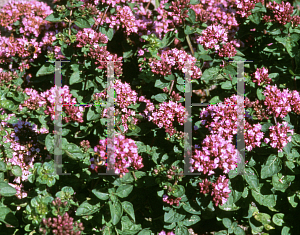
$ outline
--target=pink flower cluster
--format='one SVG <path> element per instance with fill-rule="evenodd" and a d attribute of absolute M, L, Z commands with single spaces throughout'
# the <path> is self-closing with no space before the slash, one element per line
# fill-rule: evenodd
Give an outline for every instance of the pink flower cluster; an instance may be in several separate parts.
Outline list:
<path fill-rule="evenodd" d="M 252 127 L 246 120 L 244 128 L 245 132 L 244 135 L 246 148 L 249 152 L 250 151 L 255 147 L 260 147 L 261 143 L 262 138 L 263 140 L 264 133 L 262 132 L 261 131 L 262 126 L 259 124 L 254 124 Z"/>
<path fill-rule="evenodd" d="M 108 41 L 108 37 L 100 32 L 96 32 L 95 30 L 89 28 L 85 28 L 82 30 L 77 32 L 76 37 L 77 43 L 76 47 L 83 47 L 88 44 L 94 47 L 97 47 L 99 43 L 100 44 L 106 44 Z"/>
<path fill-rule="evenodd" d="M 278 89 L 276 84 L 273 86 L 268 85 L 265 89 L 264 94 L 266 97 L 264 103 L 267 107 L 268 114 L 272 115 L 273 113 L 276 117 L 281 116 L 279 117 L 284 118 L 287 114 L 293 110 L 293 112 L 298 113 L 299 113 L 299 99 L 300 101 L 299 93 L 296 91 L 290 92 L 289 89 L 285 89 L 281 92 L 279 88 Z"/>
<path fill-rule="evenodd" d="M 215 206 L 222 205 L 225 203 L 226 203 L 227 199 L 228 198 L 231 191 L 228 186 L 228 183 L 229 179 L 225 179 L 227 178 L 223 175 L 221 176 L 219 176 L 215 183 L 212 183 L 206 179 L 202 180 L 203 181 L 199 183 L 200 191 L 200 193 L 205 194 L 209 194 L 211 191 L 211 196 L 213 196 L 213 200 L 215 204 Z"/>
<path fill-rule="evenodd" d="M 169 49 L 162 51 L 163 52 L 159 55 L 161 59 L 161 60 L 154 59 L 150 61 L 149 65 L 151 69 L 151 71 L 155 74 L 159 74 L 164 76 L 172 74 L 171 73 L 171 69 L 175 69 L 181 71 L 185 74 L 187 72 L 186 63 L 190 63 L 191 65 L 190 74 L 192 79 L 198 79 L 202 76 L 201 71 L 195 64 L 197 60 L 192 56 L 188 54 L 183 50 L 179 50 L 176 48 L 174 48 L 170 50 Z"/>
<path fill-rule="evenodd" d="M 258 83 L 258 86 L 261 86 L 263 84 L 270 84 L 272 81 L 271 77 L 270 79 L 268 73 L 268 69 L 263 67 L 264 68 L 257 68 L 256 72 L 252 74 L 252 81 Z"/>
<path fill-rule="evenodd" d="M 166 102 L 159 104 L 159 109 L 154 111 L 148 119 L 148 120 L 153 122 L 154 123 L 160 128 L 164 127 L 166 130 L 166 132 L 170 134 L 170 136 L 174 135 L 176 132 L 173 127 L 173 122 L 176 115 L 177 119 L 177 120 L 180 125 L 183 125 L 185 120 L 184 118 L 185 110 L 181 103 L 174 102 L 172 101 L 168 101 L 170 102 Z"/>
<path fill-rule="evenodd" d="M 172 196 L 164 195 L 163 196 L 163 202 L 165 202 L 170 205 L 174 205 L 173 204 L 177 206 L 178 206 L 181 199 L 180 197 L 178 198 L 175 197 L 171 195 Z"/>
<path fill-rule="evenodd" d="M 183 97 L 181 96 L 177 93 L 174 91 L 173 90 L 171 95 L 170 93 L 170 97 L 173 101 L 177 102 L 175 101 L 181 101 L 179 100 Z M 164 89 L 163 87 L 163 91 L 166 93 L 169 93 L 169 89 L 166 87 Z"/>
<path fill-rule="evenodd" d="M 128 138 L 124 138 L 126 137 L 122 135 L 115 135 L 114 140 L 114 147 L 115 169 L 115 173 L 117 174 L 121 174 L 125 175 L 128 171 L 129 172 L 128 168 L 131 167 L 136 170 L 138 170 L 144 167 L 143 163 L 142 162 L 142 157 L 138 155 L 138 150 L 134 140 Z M 94 152 L 99 153 L 102 158 L 105 158 L 107 151 L 107 139 L 104 139 L 99 141 L 100 145 L 96 145 L 94 148 Z M 96 165 L 92 165 L 91 168 L 94 169 Z"/>
<path fill-rule="evenodd" d="M 10 183 L 11 186 L 15 188 L 17 192 L 16 196 L 21 199 L 27 197 L 27 193 L 24 189 L 23 182 L 27 181 L 30 173 L 29 169 L 33 167 L 34 162 L 43 151 L 43 155 L 45 152 L 40 149 L 41 145 L 37 141 L 37 135 L 44 133 L 48 133 L 48 130 L 44 128 L 38 130 L 36 125 L 29 122 L 20 120 L 15 124 L 11 124 L 7 122 L 15 114 L 8 114 L 6 118 L 1 122 L 0 126 L 0 130 L 4 128 L 5 134 L 6 132 L 4 143 L 11 143 L 10 148 L 13 152 L 12 158 L 6 157 L 5 159 L 6 163 L 10 164 L 13 166 L 20 166 L 22 170 L 22 176 L 14 178 L 13 183 Z M 13 130 L 9 133 L 7 129 L 10 126 Z M 49 153 L 47 156 L 50 157 Z M 11 177 L 13 175 L 10 173 Z"/>
<path fill-rule="evenodd" d="M 133 33 L 137 33 L 138 32 L 138 28 L 135 22 L 135 17 L 131 10 L 129 6 L 123 6 L 125 7 L 117 6 L 117 13 L 118 11 L 117 18 L 119 19 L 123 29 L 124 27 L 126 30 L 127 35 L 129 35 Z"/>
<path fill-rule="evenodd" d="M 221 4 L 217 1 L 211 1 L 209 4 L 207 0 L 206 2 L 207 4 L 205 8 L 206 10 L 209 14 L 208 22 L 211 24 L 220 24 L 224 26 L 226 28 L 234 31 L 239 26 L 235 17 L 235 13 L 233 9 L 228 8 L 228 5 L 223 2 L 223 4 Z M 206 1 L 202 1 L 200 2 L 204 2 Z M 224 4 L 225 6 L 222 5 Z"/>
<path fill-rule="evenodd" d="M 79 122 L 83 122 L 83 115 L 84 107 L 82 106 L 78 107 L 71 104 L 77 104 L 76 98 L 72 98 L 72 94 L 70 94 L 69 88 L 66 84 L 61 90 L 61 97 L 59 98 L 63 105 L 63 109 L 68 116 L 63 118 L 63 120 L 67 123 L 71 121 Z M 56 87 L 52 87 L 51 89 L 41 93 L 40 96 L 42 100 L 39 104 L 43 104 L 45 100 L 47 102 L 47 106 L 45 111 L 45 115 L 46 114 L 51 116 L 51 120 L 53 121 L 55 117 L 55 108 L 56 96 L 59 94 L 56 94 Z"/>
<path fill-rule="evenodd" d="M 171 232 L 166 232 L 163 230 L 157 235 L 175 235 L 175 233 Z"/>
<path fill-rule="evenodd" d="M 30 97 L 24 101 L 24 104 L 19 106 L 20 111 L 21 110 L 24 108 L 21 106 L 24 106 L 31 110 L 36 110 L 40 107 L 44 106 L 47 103 L 43 97 L 39 95 L 38 91 L 35 90 L 31 88 L 25 88 L 24 92 Z"/>
<path fill-rule="evenodd" d="M 269 143 L 270 141 L 270 145 L 274 148 L 276 148 L 280 151 L 278 152 L 282 152 L 283 147 L 285 147 L 286 146 L 288 142 L 290 142 L 294 133 L 294 131 L 290 129 L 287 125 L 289 123 L 285 122 L 281 122 L 283 123 L 277 123 L 277 125 L 276 126 L 272 126 L 269 128 L 270 132 L 270 140 L 269 138 L 265 138 L 264 141 L 265 143 Z M 291 132 L 291 136 L 287 136 L 288 131 L 290 134 Z"/>
<path fill-rule="evenodd" d="M 221 176 L 219 176 L 219 177 L 215 183 L 212 183 L 212 191 L 211 196 L 213 196 L 213 201 L 214 201 L 216 206 L 220 205 L 218 204 L 223 205 L 225 202 L 226 204 L 227 198 L 228 198 L 231 191 L 228 186 L 228 183 L 229 179 L 225 179 L 227 178 L 223 175 Z"/>
<path fill-rule="evenodd" d="M 202 150 L 195 149 L 195 153 L 190 161 L 192 165 L 190 168 L 191 172 L 194 172 L 196 170 L 205 174 L 211 175 L 215 173 L 213 169 L 221 168 L 226 175 L 230 170 L 234 170 L 236 168 L 237 156 L 237 151 L 234 145 L 232 145 L 231 141 L 224 138 L 220 135 L 208 135 L 203 141 Z"/>
<path fill-rule="evenodd" d="M 29 40 L 24 37 L 15 39 L 16 38 L 9 38 L 0 36 L 0 63 L 3 64 L 8 64 L 12 62 L 13 62 L 12 56 L 13 57 L 18 57 L 19 67 L 17 68 L 21 70 L 21 72 L 24 68 L 28 69 L 30 66 L 29 67 L 30 62 L 33 62 L 41 52 L 39 45 L 36 41 L 36 39 L 31 39 Z M 32 44 L 36 49 L 37 50 L 33 53 L 29 52 L 26 47 L 26 45 Z M 8 68 L 12 71 L 13 70 L 14 70 L 13 66 Z M 11 63 L 10 66 L 12 66 Z"/>
<path fill-rule="evenodd" d="M 298 91 L 294 90 L 291 93 L 292 97 L 291 95 L 290 103 L 292 110 L 292 111 L 298 115 L 300 115 L 300 96 Z"/>
<path fill-rule="evenodd" d="M 130 124 L 134 124 L 134 125 L 138 123 L 138 119 L 136 117 L 135 119 L 136 112 L 128 108 L 127 107 L 132 104 L 136 104 L 138 100 L 137 93 L 133 90 L 131 88 L 129 84 L 125 82 L 125 83 L 122 82 L 118 79 L 115 80 L 114 88 L 116 96 L 114 100 L 115 104 L 119 107 L 117 107 L 115 115 L 122 114 L 121 118 L 122 124 L 124 128 L 124 133 L 127 132 L 128 128 L 128 122 L 130 122 Z M 107 97 L 107 93 L 108 92 L 104 91 L 103 92 L 94 94 L 94 98 L 97 102 L 101 99 L 106 99 Z M 104 109 L 104 113 L 103 116 L 107 117 L 107 109 Z M 131 121 L 128 120 L 131 119 Z"/>
<path fill-rule="evenodd" d="M 219 51 L 219 56 L 222 57 L 227 57 L 231 58 L 235 56 L 237 52 L 233 44 L 231 43 L 226 43 Z"/>
<path fill-rule="evenodd" d="M 272 2 L 268 2 L 267 7 L 267 9 L 271 12 L 270 15 L 265 15 L 263 18 L 264 21 L 269 22 L 277 22 L 280 24 L 284 25 L 292 21 L 292 19 L 293 19 L 291 15 L 293 12 L 294 7 L 288 2 L 277 3 L 274 1 Z"/>
<path fill-rule="evenodd" d="M 219 50 L 220 48 L 220 43 L 224 43 L 228 42 L 228 31 L 224 26 L 220 25 L 210 25 L 212 26 L 208 26 L 206 29 L 202 31 L 202 35 L 200 36 L 196 39 L 197 43 L 200 43 L 206 49 L 210 49 L 215 48 L 215 50 Z"/>
<path fill-rule="evenodd" d="M 200 114 L 200 118 L 202 119 L 202 125 L 207 125 L 204 127 L 209 128 L 209 129 L 212 134 L 217 134 L 217 133 L 221 135 L 227 139 L 230 139 L 233 135 L 237 133 L 237 95 L 233 95 L 229 98 L 225 98 L 224 100 L 224 104 L 213 105 L 209 105 L 208 107 L 203 109 Z"/>
<path fill-rule="evenodd" d="M 260 2 L 263 3 L 263 0 L 252 0 L 254 1 L 246 0 L 237 0 L 235 1 L 237 10 L 236 13 L 237 14 L 241 16 L 241 18 L 245 18 L 249 17 L 252 13 L 251 12 L 252 9 L 254 9 L 256 3 Z"/>
<path fill-rule="evenodd" d="M 184 8 L 190 8 L 190 3 L 189 5 L 190 0 L 180 0 L 176 1 L 172 1 L 171 3 L 172 5 L 168 8 L 172 11 L 167 13 L 173 18 L 173 23 L 174 21 L 175 26 L 182 25 L 185 20 L 188 16 L 188 10 L 184 10 Z"/>
<path fill-rule="evenodd" d="M 199 183 L 200 191 L 200 193 L 204 194 L 208 194 L 210 191 L 211 182 L 209 181 L 205 178 L 206 179 L 202 180 L 203 181 Z"/>
<path fill-rule="evenodd" d="M 105 75 L 106 74 L 107 68 L 107 61 L 117 61 L 115 62 L 114 63 L 114 71 L 116 76 L 119 77 L 122 75 L 122 57 L 118 57 L 117 54 L 111 54 L 111 53 L 107 51 L 107 46 L 103 46 L 101 47 L 97 46 L 96 48 L 91 47 L 90 50 L 87 55 L 85 53 L 84 57 L 86 58 L 90 58 L 94 60 L 95 60 L 95 66 L 96 64 L 98 70 L 104 70 Z"/>
<path fill-rule="evenodd" d="M 33 35 L 36 37 L 38 37 L 42 31 L 47 31 L 50 27 L 49 23 L 44 19 L 53 12 L 49 6 L 45 3 L 33 0 L 30 1 L 22 0 L 23 1 L 13 2 L 11 4 L 7 4 L 1 9 L 0 16 L 0 25 L 6 28 L 7 30 L 12 31 L 16 31 L 16 26 L 12 25 L 17 21 L 21 22 L 19 27 L 20 29 L 20 33 L 28 37 Z"/>

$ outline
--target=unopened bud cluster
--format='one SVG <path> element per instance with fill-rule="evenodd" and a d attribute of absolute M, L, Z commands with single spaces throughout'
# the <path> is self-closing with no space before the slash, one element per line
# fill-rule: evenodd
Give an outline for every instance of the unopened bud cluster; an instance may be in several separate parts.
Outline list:
<path fill-rule="evenodd" d="M 68 204 L 68 202 L 66 201 L 62 202 L 60 198 L 58 197 L 53 201 L 52 202 L 53 206 L 56 206 L 58 208 L 62 206 L 62 207 L 66 207 Z"/>
<path fill-rule="evenodd" d="M 75 222 L 73 227 L 73 222 L 74 218 L 68 216 L 70 215 L 66 212 L 63 216 L 58 215 L 57 217 L 51 218 L 47 218 L 49 219 L 44 218 L 42 221 L 43 225 L 47 228 L 40 228 L 39 231 L 43 234 L 47 234 L 47 232 L 52 232 L 52 234 L 63 235 L 80 235 L 84 228 L 82 223 L 79 223 Z"/>
<path fill-rule="evenodd" d="M 177 166 L 172 166 L 167 172 L 167 178 L 170 179 L 174 180 L 174 179 L 176 175 L 178 179 L 180 182 L 183 176 L 183 172 L 181 169 L 181 172 Z"/>

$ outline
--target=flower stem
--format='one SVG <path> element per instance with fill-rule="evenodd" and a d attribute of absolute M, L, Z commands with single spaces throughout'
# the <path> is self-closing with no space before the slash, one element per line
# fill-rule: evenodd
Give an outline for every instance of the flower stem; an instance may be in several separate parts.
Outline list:
<path fill-rule="evenodd" d="M 190 40 L 189 35 L 186 35 L 186 39 L 192 54 L 194 57 L 194 51 Z"/>
<path fill-rule="evenodd" d="M 175 80 L 172 80 L 171 87 L 170 86 L 169 96 L 171 94 L 174 84 Z"/>
<path fill-rule="evenodd" d="M 273 114 L 274 119 L 276 126 L 277 124 L 277 122 L 275 114 Z"/>

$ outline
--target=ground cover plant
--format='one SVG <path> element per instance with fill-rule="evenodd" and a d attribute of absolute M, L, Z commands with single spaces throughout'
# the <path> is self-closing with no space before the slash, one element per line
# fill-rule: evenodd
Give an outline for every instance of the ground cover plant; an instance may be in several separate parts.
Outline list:
<path fill-rule="evenodd" d="M 53 0 L 53 10 L 44 3 L 33 1 L 8 2 L 0 11 L 0 25 L 5 32 L 0 35 L 0 199 L 0 234 L 136 234 L 140 235 L 225 234 L 299 234 L 300 226 L 298 217 L 300 192 L 299 182 L 300 146 L 299 124 L 300 104 L 299 86 L 300 72 L 300 12 L 299 1 L 203 0 L 153 1 L 139 0 Z M 115 175 L 97 175 L 106 171 L 108 114 L 105 105 L 94 105 L 107 101 L 107 70 L 109 61 L 114 61 L 115 117 Z M 245 90 L 244 104 L 245 114 L 245 168 L 242 174 L 235 174 L 237 158 L 237 63 L 232 61 L 247 61 L 244 66 Z M 57 174 L 54 160 L 55 74 L 54 61 L 64 60 L 61 66 L 62 80 L 62 151 L 62 171 L 70 175 Z M 191 116 L 193 124 L 193 144 L 190 170 L 199 175 L 184 175 L 184 125 L 187 115 L 185 108 L 185 74 L 190 72 L 193 91 L 192 103 L 210 102 L 206 107 L 193 106 Z"/>

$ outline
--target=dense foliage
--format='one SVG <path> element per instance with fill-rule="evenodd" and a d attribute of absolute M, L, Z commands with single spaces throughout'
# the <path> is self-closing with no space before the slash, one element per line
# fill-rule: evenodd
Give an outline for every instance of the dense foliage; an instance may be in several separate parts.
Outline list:
<path fill-rule="evenodd" d="M 189 234 L 299 234 L 300 226 L 298 217 L 300 193 L 299 163 L 300 63 L 299 41 L 300 37 L 300 3 L 284 1 L 267 2 L 258 0 L 157 0 L 153 1 L 139 0 L 54 0 L 54 9 L 39 1 L 23 1 L 8 3 L 0 10 L 0 25 L 8 35 L 0 35 L 0 199 L 0 234 L 136 234 L 140 235 Z M 232 61 L 253 61 L 245 63 L 245 168 L 242 174 L 235 174 L 238 152 L 236 148 L 237 124 L 237 63 Z M 97 175 L 106 171 L 107 147 L 107 110 L 105 104 L 107 97 L 107 70 L 109 61 L 114 61 L 115 121 L 114 155 L 116 175 Z M 56 60 L 64 60 L 61 67 L 62 79 L 62 158 L 64 175 L 56 174 L 56 165 L 53 158 L 54 151 L 55 87 L 54 78 Z M 184 175 L 184 125 L 186 121 L 185 98 L 185 73 L 190 73 L 193 90 L 192 103 L 210 102 L 206 107 L 192 106 L 193 141 L 190 171 L 198 175 Z"/>

